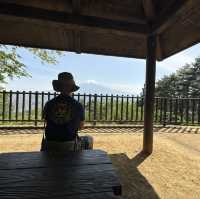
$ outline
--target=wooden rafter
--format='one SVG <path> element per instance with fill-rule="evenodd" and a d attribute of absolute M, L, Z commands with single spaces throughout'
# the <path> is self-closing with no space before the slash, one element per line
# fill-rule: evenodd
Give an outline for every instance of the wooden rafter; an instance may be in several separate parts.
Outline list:
<path fill-rule="evenodd" d="M 168 7 L 164 9 L 164 12 L 161 12 L 160 16 L 157 16 L 157 18 L 158 20 L 153 24 L 151 32 L 158 33 L 158 34 L 162 32 L 173 23 L 176 18 L 177 13 L 183 8 L 186 2 L 187 4 L 188 0 L 175 0 L 177 1 L 173 1 L 173 3 L 168 5 Z"/>
<path fill-rule="evenodd" d="M 156 16 L 155 9 L 154 5 L 152 0 L 143 0 L 143 3 L 144 13 L 146 17 L 148 22 L 150 22 L 154 21 Z"/>
<path fill-rule="evenodd" d="M 43 9 L 24 6 L 14 4 L 4 3 L 0 3 L 0 15 L 11 16 L 15 18 L 21 18 L 24 20 L 28 19 L 34 20 L 38 22 L 49 22 L 59 24 L 67 28 L 72 30 L 87 31 L 91 31 L 99 33 L 108 34 L 106 33 L 116 34 L 124 36 L 136 34 L 144 35 L 148 33 L 150 29 L 147 24 L 140 24 L 129 22 L 110 20 L 102 18 L 90 16 L 83 16 L 75 14 L 71 14 L 64 12 L 52 11 Z"/>
<path fill-rule="evenodd" d="M 72 0 L 73 13 L 79 15 L 80 15 L 80 9 L 81 5 L 80 0 Z"/>
<path fill-rule="evenodd" d="M 81 34 L 79 30 L 74 30 L 74 47 L 76 51 L 76 53 L 81 53 Z M 80 0 L 72 0 L 72 4 L 73 12 L 75 15 L 80 15 L 80 9 L 81 5 Z"/>

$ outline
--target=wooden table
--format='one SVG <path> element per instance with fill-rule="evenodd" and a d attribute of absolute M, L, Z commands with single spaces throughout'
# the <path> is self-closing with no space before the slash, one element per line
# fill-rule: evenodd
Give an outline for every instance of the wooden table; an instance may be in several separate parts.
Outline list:
<path fill-rule="evenodd" d="M 100 150 L 86 150 L 86 151 L 61 154 L 42 152 L 26 152 L 14 153 L 0 154 L 0 199 L 20 199 L 27 198 L 25 199 L 39 198 L 58 199 L 56 198 L 81 199 L 93 199 L 119 198 L 113 195 L 121 195 L 121 186 L 117 175 L 107 154 Z"/>

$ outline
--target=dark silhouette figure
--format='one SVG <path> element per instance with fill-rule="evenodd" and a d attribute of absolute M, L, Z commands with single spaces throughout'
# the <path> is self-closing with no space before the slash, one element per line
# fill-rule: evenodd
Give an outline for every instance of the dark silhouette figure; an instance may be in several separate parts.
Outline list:
<path fill-rule="evenodd" d="M 92 138 L 88 136 L 78 137 L 78 129 L 83 129 L 84 125 L 84 110 L 82 105 L 72 97 L 72 93 L 78 90 L 79 88 L 75 83 L 74 79 L 71 73 L 63 72 L 58 75 L 58 80 L 53 80 L 52 84 L 55 91 L 60 93 L 58 96 L 51 100 L 46 103 L 44 108 L 43 115 L 46 124 L 45 129 L 45 138 L 43 137 L 42 145 L 41 150 L 60 151 L 70 151 L 84 149 L 92 149 Z"/>

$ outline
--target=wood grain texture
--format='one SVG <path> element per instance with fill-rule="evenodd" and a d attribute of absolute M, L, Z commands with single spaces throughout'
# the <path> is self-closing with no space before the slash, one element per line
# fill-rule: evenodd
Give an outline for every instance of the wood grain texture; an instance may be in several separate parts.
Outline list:
<path fill-rule="evenodd" d="M 66 154 L 56 153 L 38 152 L 14 153 L 0 154 L 0 198 L 4 199 L 39 198 L 64 198 L 62 197 L 71 198 L 87 198 L 86 195 L 89 194 L 88 198 L 92 198 L 94 193 L 98 199 L 104 196 L 108 198 L 116 198 L 109 194 L 104 195 L 104 192 L 111 192 L 117 195 L 121 195 L 121 186 L 115 170 L 112 165 L 110 160 L 105 152 L 100 150 L 87 150 L 80 152 L 75 152 Z"/>
<path fill-rule="evenodd" d="M 0 26 L 2 27 L 0 33 L 0 43 L 16 45 L 28 47 L 43 48 L 62 50 L 80 53 L 86 53 L 137 58 L 145 58 L 147 54 L 146 46 L 147 36 L 153 33 L 157 34 L 160 42 L 157 48 L 157 60 L 161 60 L 194 44 L 199 42 L 199 24 L 200 13 L 197 9 L 199 6 L 199 0 L 169 0 L 167 1 L 153 0 L 86 0 L 82 1 L 78 0 L 60 0 L 54 1 L 50 0 L 42 1 L 37 0 L 33 1 L 19 0 L 0 0 Z M 182 26 L 187 23 L 187 32 Z M 185 37 L 180 38 L 180 29 Z"/>
<path fill-rule="evenodd" d="M 44 152 L 28 152 L 10 153 L 0 154 L 0 170 L 20 169 L 27 168 L 32 168 L 53 167 L 58 167 L 62 166 L 67 167 L 89 165 L 107 164 L 111 164 L 111 161 L 105 152 L 100 150 L 86 150 L 88 151 L 74 152 L 63 154 L 56 154 Z"/>
<path fill-rule="evenodd" d="M 111 192 L 103 192 L 105 193 L 100 193 L 90 194 L 80 195 L 68 196 L 67 199 L 122 199 L 122 197 L 113 195 L 113 193 Z"/>
<path fill-rule="evenodd" d="M 125 199 L 120 196 L 116 196 L 111 192 L 103 192 L 101 193 L 97 193 L 81 194 L 68 196 L 64 196 L 61 194 L 56 196 L 54 195 L 46 195 L 48 196 L 44 195 L 43 194 L 42 199 Z M 13 194 L 9 194 L 2 199 L 15 199 L 15 196 L 11 195 Z M 40 196 L 37 196 L 31 195 L 27 198 L 34 199 L 39 199 Z M 23 199 L 24 197 L 22 196 L 21 198 Z"/>
<path fill-rule="evenodd" d="M 113 190 L 120 189 L 120 184 L 115 172 L 111 164 L 107 164 L 103 165 L 93 165 L 77 167 L 66 168 L 62 167 L 40 168 L 27 169 L 13 170 L 0 170 L 0 198 L 5 198 L 8 194 L 12 199 L 12 196 L 16 198 L 29 198 L 31 195 L 37 198 L 42 198 L 47 196 L 62 197 L 70 195 L 82 194 L 104 192 Z"/>

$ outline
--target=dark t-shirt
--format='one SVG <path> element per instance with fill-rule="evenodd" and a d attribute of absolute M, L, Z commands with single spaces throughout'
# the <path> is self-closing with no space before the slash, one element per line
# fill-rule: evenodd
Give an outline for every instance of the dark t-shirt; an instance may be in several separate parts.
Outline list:
<path fill-rule="evenodd" d="M 46 126 L 45 131 L 45 135 L 47 140 L 64 142 L 65 141 L 70 141 L 75 139 L 81 121 L 84 121 L 84 110 L 81 104 L 71 97 L 69 96 L 59 95 L 59 96 L 47 102 L 44 108 L 43 116 L 47 123 Z"/>

